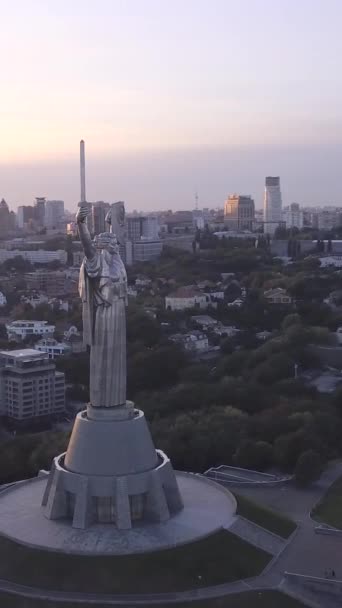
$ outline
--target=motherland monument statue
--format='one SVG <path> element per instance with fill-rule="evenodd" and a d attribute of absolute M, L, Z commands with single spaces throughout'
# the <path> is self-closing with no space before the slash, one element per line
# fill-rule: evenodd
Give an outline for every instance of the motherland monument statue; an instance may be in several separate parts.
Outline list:
<path fill-rule="evenodd" d="M 124 245 L 125 231 L 125 210 L 122 202 L 112 204 L 106 217 L 107 231 L 92 238 L 87 225 L 90 206 L 85 200 L 81 200 L 76 217 L 79 233 L 85 256 L 80 270 L 79 291 L 82 303 L 84 341 L 90 348 L 90 399 L 87 409 L 77 414 L 67 451 L 54 459 L 42 501 L 45 516 L 50 519 L 70 518 L 74 528 L 86 528 L 95 523 L 113 523 L 120 529 L 130 529 L 134 522 L 164 522 L 184 507 L 175 474 L 169 459 L 161 450 L 156 450 L 143 412 L 135 408 L 134 403 L 126 399 L 126 329 L 127 273 L 119 251 L 120 245 Z"/>
<path fill-rule="evenodd" d="M 88 415 L 94 416 L 94 408 L 111 408 L 126 405 L 126 315 L 125 310 L 127 303 L 127 277 L 125 268 L 119 252 L 119 245 L 123 242 L 125 213 L 124 204 L 120 202 L 112 205 L 105 219 L 110 230 L 98 235 L 92 241 L 86 221 L 90 206 L 81 202 L 76 216 L 79 234 L 85 255 L 80 272 L 79 289 L 83 311 L 83 329 L 84 341 L 90 348 L 90 405 Z"/>

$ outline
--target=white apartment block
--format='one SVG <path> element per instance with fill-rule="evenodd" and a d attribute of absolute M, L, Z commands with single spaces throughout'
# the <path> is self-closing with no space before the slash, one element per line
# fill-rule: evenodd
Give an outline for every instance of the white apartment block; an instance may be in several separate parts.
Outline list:
<path fill-rule="evenodd" d="M 38 341 L 34 346 L 34 349 L 40 352 L 48 354 L 49 358 L 53 360 L 56 357 L 71 354 L 71 347 L 64 343 L 60 343 L 56 340 L 52 338 L 47 338 Z"/>
<path fill-rule="evenodd" d="M 52 337 L 54 333 L 55 329 L 55 325 L 51 325 L 46 321 L 24 320 L 19 320 L 6 324 L 7 335 L 9 340 L 21 341 L 29 337 L 36 336 Z"/>
<path fill-rule="evenodd" d="M 321 257 L 319 258 L 321 266 L 319 267 L 324 268 L 333 267 L 337 268 L 341 268 L 342 266 L 342 256 L 340 255 L 335 255 L 333 256 L 329 256 Z"/>
<path fill-rule="evenodd" d="M 286 225 L 286 228 L 295 228 L 302 229 L 304 224 L 304 216 L 303 212 L 300 207 L 297 203 L 292 203 L 291 205 L 285 208 L 282 213 L 282 218 Z"/>
<path fill-rule="evenodd" d="M 192 286 L 185 286 L 181 287 L 171 294 L 165 298 L 165 306 L 167 310 L 176 311 L 184 310 L 193 308 L 206 309 L 210 304 L 209 298 L 198 289 Z"/>
<path fill-rule="evenodd" d="M 23 349 L 10 351 L 0 351 L 0 415 L 18 422 L 26 422 L 34 419 L 63 413 L 65 409 L 65 382 L 64 373 L 56 372 L 54 363 L 50 361 L 47 355 L 32 349 Z"/>

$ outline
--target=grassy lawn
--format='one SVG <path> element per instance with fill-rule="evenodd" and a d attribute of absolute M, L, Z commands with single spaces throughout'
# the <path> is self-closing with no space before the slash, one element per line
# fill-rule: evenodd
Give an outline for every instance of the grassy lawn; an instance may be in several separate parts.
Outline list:
<path fill-rule="evenodd" d="M 266 591 L 264 592 L 247 592 L 229 596 L 220 599 L 178 604 L 153 604 L 153 608 L 170 608 L 174 607 L 181 608 L 273 608 L 305 608 L 305 605 L 281 593 L 274 591 Z M 91 604 L 50 602 L 43 600 L 39 601 L 31 599 L 20 598 L 5 594 L 0 594 L 0 600 L 1 606 L 8 608 L 89 608 Z M 92 604 L 93 608 L 108 608 L 108 605 L 98 604 Z M 137 605 L 129 607 L 126 604 L 124 608 L 136 608 Z M 121 608 L 117 604 L 117 608 Z"/>
<path fill-rule="evenodd" d="M 313 510 L 311 515 L 318 523 L 325 523 L 342 530 L 342 478 L 338 478 L 330 487 L 322 500 Z"/>
<path fill-rule="evenodd" d="M 278 535 L 283 538 L 288 538 L 293 533 L 297 526 L 296 526 L 295 522 L 288 518 L 254 502 L 247 498 L 234 492 L 234 495 L 237 501 L 238 507 L 237 511 L 239 515 Z"/>
<path fill-rule="evenodd" d="M 255 547 L 226 531 L 220 531 L 207 538 L 193 543 L 167 550 L 139 555 L 105 556 L 78 556 L 31 549 L 4 538 L 0 538 L 0 578 L 30 586 L 62 590 L 104 593 L 152 593 L 186 590 L 229 582 L 258 575 L 265 567 L 271 558 L 269 554 Z"/>

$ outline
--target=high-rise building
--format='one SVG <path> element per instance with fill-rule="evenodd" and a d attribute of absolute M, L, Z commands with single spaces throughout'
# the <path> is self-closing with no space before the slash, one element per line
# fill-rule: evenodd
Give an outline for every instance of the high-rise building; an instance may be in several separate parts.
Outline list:
<path fill-rule="evenodd" d="M 291 205 L 285 208 L 282 213 L 282 218 L 286 225 L 286 228 L 294 228 L 302 229 L 304 224 L 303 223 L 303 212 L 300 207 L 298 203 L 292 203 Z"/>
<path fill-rule="evenodd" d="M 34 221 L 35 215 L 35 208 L 32 206 L 25 205 L 27 206 L 19 206 L 17 212 L 17 224 L 18 228 L 23 229 L 27 228 L 27 227 L 30 223 Z"/>
<path fill-rule="evenodd" d="M 144 221 L 142 227 L 142 238 L 144 238 L 154 240 L 158 240 L 159 238 L 159 225 L 158 218 L 155 216 L 147 215 L 149 216 L 144 217 Z"/>
<path fill-rule="evenodd" d="M 51 229 L 55 229 L 61 227 L 64 217 L 64 201 L 60 200 L 47 200 L 45 206 L 45 224 L 46 228 Z"/>
<path fill-rule="evenodd" d="M 106 224 L 105 219 L 108 212 L 110 208 L 110 203 L 102 201 L 98 201 L 92 204 L 91 212 L 92 218 L 92 231 L 94 235 L 102 233 L 106 231 Z"/>
<path fill-rule="evenodd" d="M 273 177 L 267 176 L 265 182 L 264 205 L 264 232 L 272 236 L 275 232 L 282 222 L 282 200 L 280 186 L 280 177 Z"/>
<path fill-rule="evenodd" d="M 17 422 L 28 422 L 39 417 L 44 417 L 63 413 L 65 409 L 65 380 L 63 372 L 56 372 L 55 364 L 49 359 L 49 355 L 32 349 L 19 349 L 21 350 L 0 351 L 0 415 Z"/>
<path fill-rule="evenodd" d="M 232 230 L 252 230 L 255 218 L 255 208 L 254 201 L 251 196 L 233 194 L 229 196 L 225 203 L 224 212 L 224 222 L 226 226 Z"/>
<path fill-rule="evenodd" d="M 126 218 L 127 226 L 127 239 L 133 242 L 139 241 L 143 233 L 143 229 L 144 217 L 142 216 L 129 216 Z"/>
<path fill-rule="evenodd" d="M 129 216 L 126 218 L 127 228 L 127 239 L 133 242 L 139 241 L 142 238 L 159 240 L 159 227 L 158 218 L 154 216 Z"/>
<path fill-rule="evenodd" d="M 8 205 L 4 199 L 3 198 L 0 202 L 0 235 L 1 237 L 8 236 L 9 231 L 11 230 L 11 216 Z"/>
<path fill-rule="evenodd" d="M 132 243 L 133 261 L 146 261 L 158 258 L 162 250 L 162 243 L 159 237 L 159 227 L 158 218 L 154 216 L 139 216 L 134 215 L 126 217 L 127 235 L 127 243 Z M 128 259 L 126 254 L 126 264 L 128 264 L 127 259 Z"/>
<path fill-rule="evenodd" d="M 34 214 L 36 222 L 38 227 L 44 227 L 45 223 L 45 209 L 46 201 L 45 197 L 36 197 L 34 207 Z"/>

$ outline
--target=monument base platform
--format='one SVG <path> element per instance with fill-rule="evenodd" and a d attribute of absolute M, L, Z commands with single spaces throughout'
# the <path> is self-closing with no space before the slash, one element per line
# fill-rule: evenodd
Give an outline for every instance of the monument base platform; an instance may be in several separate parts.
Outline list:
<path fill-rule="evenodd" d="M 77 414 L 68 447 L 66 452 L 54 458 L 42 501 L 45 516 L 50 520 L 68 518 L 73 528 L 84 529 L 96 523 L 106 523 L 114 525 L 120 529 L 130 529 L 137 520 L 148 522 L 164 522 L 184 507 L 170 459 L 160 450 L 156 450 L 143 412 L 134 408 L 133 402 L 126 402 L 126 406 L 111 408 L 89 408 Z"/>
<path fill-rule="evenodd" d="M 235 519 L 236 503 L 234 496 L 225 488 L 199 475 L 176 472 L 176 478 L 183 500 L 184 508 L 167 521 L 158 523 L 146 523 L 138 522 L 129 530 L 120 530 L 112 525 L 97 523 L 86 529 L 76 529 L 71 527 L 68 519 L 50 520 L 43 516 L 42 499 L 48 478 L 44 475 L 28 481 L 20 482 L 0 492 L 0 534 L 9 538 L 16 542 L 39 549 L 82 555 L 121 555 L 160 550 L 195 541 L 210 535 L 220 529 L 229 527 Z"/>

